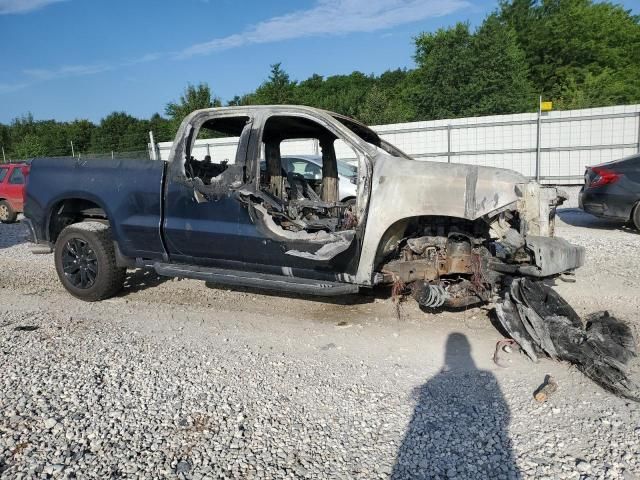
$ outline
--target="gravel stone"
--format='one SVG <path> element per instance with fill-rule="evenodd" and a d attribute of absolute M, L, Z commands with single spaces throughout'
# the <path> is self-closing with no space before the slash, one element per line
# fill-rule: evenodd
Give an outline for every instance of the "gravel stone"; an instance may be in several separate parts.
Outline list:
<path fill-rule="evenodd" d="M 498 335 L 485 309 L 425 314 L 411 301 L 394 304 L 383 292 L 328 300 L 267 294 L 251 290 L 232 290 L 191 280 L 167 281 L 146 270 L 130 271 L 123 293 L 112 299 L 90 305 L 68 295 L 58 282 L 51 255 L 31 255 L 22 225 L 0 225 L 0 478 L 166 478 L 199 479 L 231 478 L 430 479 L 633 479 L 640 478 L 640 404 L 610 396 L 571 367 L 544 359 L 535 365 L 514 350 L 501 353 L 508 368 L 499 368 L 490 361 Z M 558 282 L 557 290 L 583 315 L 605 308 L 640 328 L 640 235 L 572 210 L 560 210 L 557 234 L 586 247 L 588 263 L 575 273 L 576 283 Z M 536 404 L 531 395 L 549 373 L 559 382 L 559 389 L 545 404 Z M 27 325 L 37 329 L 14 330 Z"/>
<path fill-rule="evenodd" d="M 45 428 L 49 430 L 53 428 L 58 424 L 57 420 L 53 418 L 48 418 L 50 419 L 45 420 L 44 424 Z"/>
<path fill-rule="evenodd" d="M 183 460 L 182 460 L 177 464 L 176 469 L 176 473 L 184 473 L 190 471 L 192 467 L 191 463 L 187 461 Z"/>
<path fill-rule="evenodd" d="M 584 473 L 588 472 L 591 468 L 591 466 L 588 462 L 581 460 L 576 463 L 576 468 L 579 472 Z"/>

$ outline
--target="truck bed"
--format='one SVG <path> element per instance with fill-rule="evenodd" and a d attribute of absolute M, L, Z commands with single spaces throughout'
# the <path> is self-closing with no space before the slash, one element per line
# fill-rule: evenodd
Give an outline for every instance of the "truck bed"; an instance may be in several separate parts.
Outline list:
<path fill-rule="evenodd" d="M 92 160 L 72 158 L 39 158 L 32 161 L 32 172 L 29 177 L 26 192 L 25 216 L 29 218 L 31 233 L 37 243 L 46 244 L 50 242 L 52 226 L 50 220 L 53 213 L 65 207 L 65 199 L 78 199 L 103 210 L 111 221 L 114 238 L 124 256 L 162 259 L 164 251 L 160 233 L 162 214 L 162 194 L 165 162 L 134 159 L 104 160 Z"/>

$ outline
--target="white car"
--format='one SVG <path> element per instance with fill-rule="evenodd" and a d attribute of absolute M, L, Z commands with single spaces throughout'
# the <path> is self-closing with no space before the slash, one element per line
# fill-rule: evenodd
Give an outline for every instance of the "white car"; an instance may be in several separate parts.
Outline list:
<path fill-rule="evenodd" d="M 292 156 L 282 155 L 282 166 L 289 173 L 296 173 L 302 175 L 307 180 L 322 180 L 322 157 L 315 155 L 300 155 Z M 339 193 L 340 201 L 347 202 L 351 200 L 355 200 L 357 193 L 357 167 L 342 160 L 337 160 L 337 165 L 339 180 Z"/>

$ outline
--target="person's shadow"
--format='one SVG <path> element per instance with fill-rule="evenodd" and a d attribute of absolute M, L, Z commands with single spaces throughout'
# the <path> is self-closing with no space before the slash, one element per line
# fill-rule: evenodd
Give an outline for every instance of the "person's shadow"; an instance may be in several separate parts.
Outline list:
<path fill-rule="evenodd" d="M 465 335 L 458 333 L 451 333 L 447 340 L 443 369 L 425 384 L 415 389 L 414 393 L 417 403 L 411 420 L 399 450 L 391 479 L 521 479 L 520 474 L 515 463 L 507 430 L 510 419 L 510 412 L 493 373 L 477 369 L 471 355 L 470 345 Z"/>

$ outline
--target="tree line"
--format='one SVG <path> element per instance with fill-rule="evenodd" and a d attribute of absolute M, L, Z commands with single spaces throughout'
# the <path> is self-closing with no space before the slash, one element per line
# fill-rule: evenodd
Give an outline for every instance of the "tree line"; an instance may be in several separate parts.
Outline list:
<path fill-rule="evenodd" d="M 300 81 L 292 80 L 280 63 L 272 65 L 268 78 L 252 92 L 234 97 L 226 105 L 297 104 L 318 107 L 351 116 L 371 125 L 446 118 L 527 112 L 536 110 L 538 95 L 553 101 L 557 109 L 583 108 L 640 102 L 640 17 L 618 5 L 587 0 L 502 0 L 497 10 L 485 18 L 481 25 L 474 30 L 465 22 L 414 37 L 414 68 L 390 70 L 378 75 L 357 72 L 326 77 L 317 74 Z M 206 83 L 188 86 L 179 100 L 167 104 L 162 115 L 156 113 L 149 119 L 138 119 L 124 112 L 113 112 L 96 124 L 85 119 L 71 122 L 37 121 L 30 115 L 15 119 L 10 125 L 0 125 L 0 142 L 9 158 L 24 158 L 42 155 L 70 155 L 72 141 L 75 153 L 145 150 L 150 129 L 158 141 L 171 141 L 183 117 L 194 109 L 223 106 L 222 100 L 214 94 Z"/>

